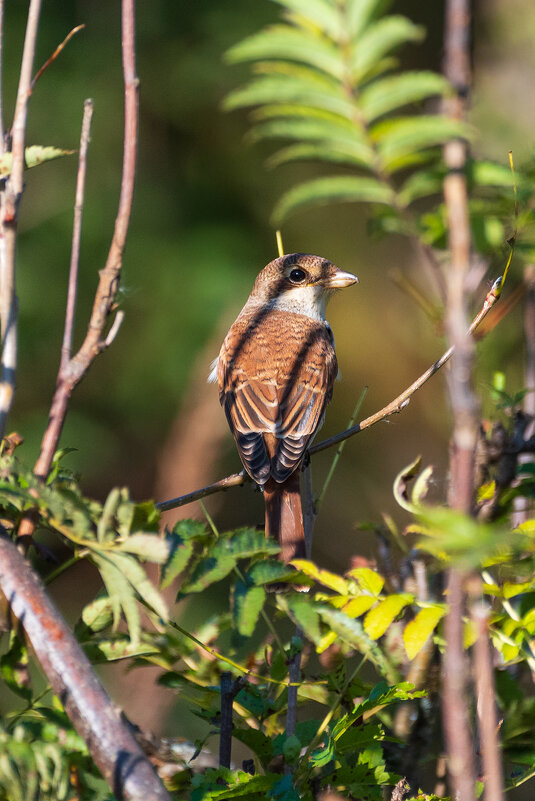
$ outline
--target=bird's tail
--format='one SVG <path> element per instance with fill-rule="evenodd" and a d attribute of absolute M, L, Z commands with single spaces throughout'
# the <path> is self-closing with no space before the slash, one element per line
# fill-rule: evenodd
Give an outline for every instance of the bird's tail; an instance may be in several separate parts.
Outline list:
<path fill-rule="evenodd" d="M 265 514 L 265 526 L 266 536 L 275 538 L 282 547 L 281 558 L 285 564 L 295 558 L 306 558 L 305 536 L 300 491 L 300 477 L 298 469 L 284 483 L 277 483 L 271 477 L 264 486 Z"/>

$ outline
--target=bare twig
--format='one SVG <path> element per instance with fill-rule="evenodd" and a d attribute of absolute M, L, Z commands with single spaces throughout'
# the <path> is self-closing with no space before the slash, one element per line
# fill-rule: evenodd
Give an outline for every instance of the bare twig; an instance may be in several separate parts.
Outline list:
<path fill-rule="evenodd" d="M 498 736 L 498 723 L 496 711 L 496 704 L 488 625 L 489 621 L 489 607 L 479 599 L 472 607 L 472 619 L 474 623 L 477 637 L 474 647 L 474 676 L 477 693 L 477 704 L 485 789 L 484 794 L 485 801 L 503 801 L 504 797 L 503 786 L 503 775 Z"/>
<path fill-rule="evenodd" d="M 450 347 L 445 353 L 405 390 L 392 401 L 380 410 L 356 425 L 325 440 L 312 446 L 308 452 L 310 456 L 335 445 L 359 433 L 393 414 L 398 413 L 407 407 L 412 395 L 443 367 L 453 354 L 454 348 Z M 216 493 L 225 491 L 233 487 L 242 486 L 250 480 L 246 473 L 242 470 L 204 487 L 186 494 L 157 504 L 157 508 L 162 512 L 185 505 Z M 469 332 L 473 333 L 497 301 L 502 280 L 498 278 L 488 293 L 480 310 L 470 325 Z"/>
<path fill-rule="evenodd" d="M 60 365 L 60 374 L 65 371 L 71 357 L 77 293 L 82 220 L 87 169 L 87 158 L 94 105 L 92 99 L 86 99 L 84 103 L 84 109 L 80 141 L 79 158 L 76 189 L 69 278 L 64 331 Z"/>
<path fill-rule="evenodd" d="M 114 232 L 105 267 L 101 272 L 86 336 L 79 350 L 60 371 L 50 412 L 49 423 L 42 441 L 41 450 L 33 472 L 39 477 L 45 478 L 50 468 L 53 456 L 58 444 L 67 411 L 68 403 L 73 390 L 82 379 L 95 359 L 109 345 L 105 332 L 107 322 L 116 305 L 115 298 L 119 282 L 123 255 L 132 207 L 136 163 L 138 128 L 138 81 L 135 65 L 135 29 L 134 0 L 122 0 L 122 42 L 125 108 L 123 167 L 119 205 Z"/>
<path fill-rule="evenodd" d="M 55 60 L 65 47 L 72 37 L 85 28 L 85 24 L 81 24 L 72 29 L 63 41 L 41 67 L 36 74 L 31 82 L 30 89 L 32 93 L 37 82 L 46 70 Z"/>
<path fill-rule="evenodd" d="M 2 529 L 0 533 L 0 588 L 11 606 L 13 612 L 23 625 L 29 640 L 54 692 L 60 699 L 77 730 L 87 743 L 96 764 L 112 788 L 116 797 L 133 801 L 170 801 L 170 797 L 153 770 L 152 766 L 139 747 L 129 727 L 120 717 L 75 638 L 51 602 L 40 580 L 28 563 Z"/>
<path fill-rule="evenodd" d="M 0 373 L 0 438 L 4 436 L 7 419 L 14 398 L 17 359 L 17 306 L 15 270 L 18 207 L 23 191 L 23 179 L 25 144 L 29 98 L 31 93 L 31 76 L 35 53 L 41 0 L 31 0 L 28 15 L 19 82 L 12 131 L 12 169 L 0 202 L 0 307 L 2 350 Z"/>

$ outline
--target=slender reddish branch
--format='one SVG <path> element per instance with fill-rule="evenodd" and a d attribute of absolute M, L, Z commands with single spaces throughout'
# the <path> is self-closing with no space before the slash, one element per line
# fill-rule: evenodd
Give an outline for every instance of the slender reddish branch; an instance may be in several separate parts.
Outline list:
<path fill-rule="evenodd" d="M 15 265 L 18 209 L 23 190 L 23 179 L 25 144 L 29 98 L 31 94 L 31 77 L 35 53 L 38 27 L 41 5 L 41 0 L 31 0 L 28 15 L 19 82 L 12 129 L 12 169 L 0 201 L 0 309 L 2 348 L 0 374 L 0 438 L 4 436 L 7 419 L 14 398 L 17 361 L 17 303 L 15 273 Z"/>
<path fill-rule="evenodd" d="M 453 415 L 453 430 L 450 459 L 450 479 L 449 500 L 452 508 L 470 515 L 473 506 L 474 458 L 478 423 L 476 399 L 472 391 L 471 380 L 474 355 L 474 344 L 471 336 L 466 336 L 467 302 L 465 288 L 470 266 L 470 227 L 465 169 L 466 159 L 466 143 L 455 139 L 444 147 L 444 157 L 448 170 L 443 187 L 448 226 L 450 257 L 447 284 L 446 324 L 449 340 L 455 351 L 448 379 L 448 386 Z M 448 597 L 449 609 L 444 625 L 446 644 L 443 659 L 443 690 L 442 701 L 443 723 L 452 793 L 459 801 L 475 801 L 475 780 L 473 738 L 468 719 L 467 673 L 463 642 L 463 616 L 465 607 L 464 574 L 452 567 L 448 579 Z M 456 90 L 456 94 L 445 103 L 445 113 L 453 119 L 463 120 L 470 81 L 470 57 L 469 53 L 470 13 L 469 0 L 446 0 L 444 57 L 444 73 Z"/>
<path fill-rule="evenodd" d="M 477 637 L 474 647 L 474 676 L 477 693 L 477 705 L 485 787 L 484 793 L 485 801 L 503 801 L 504 797 L 503 784 L 503 774 L 498 735 L 498 725 L 491 649 L 489 639 L 489 606 L 480 600 L 474 604 L 472 611 L 472 618 Z"/>
<path fill-rule="evenodd" d="M 93 759 L 112 789 L 116 797 L 133 801 L 170 801 L 170 797 L 155 773 L 152 766 L 141 750 L 127 723 L 123 720 L 100 683 L 90 663 L 70 630 L 50 600 L 40 580 L 15 545 L 0 527 L 0 586 L 14 614 L 23 625 L 29 640 L 54 692 L 60 699 L 76 729 L 88 745 Z"/>
<path fill-rule="evenodd" d="M 383 420 L 393 414 L 398 413 L 407 407 L 412 396 L 417 391 L 446 364 L 454 352 L 454 348 L 450 347 L 445 353 L 405 390 L 387 405 L 377 412 L 350 428 L 312 446 L 308 452 L 310 456 L 338 444 Z M 189 504 L 209 495 L 225 491 L 231 488 L 244 485 L 250 480 L 244 470 L 237 473 L 232 474 L 207 486 L 178 497 L 156 504 L 161 512 Z M 500 297 L 501 278 L 498 278 L 488 293 L 480 310 L 470 325 L 469 332 L 474 332 Z"/>
<path fill-rule="evenodd" d="M 116 306 L 116 294 L 119 282 L 123 255 L 132 207 L 136 166 L 138 131 L 138 82 L 135 63 L 135 29 L 134 0 L 122 0 L 122 43 L 125 108 L 123 166 L 120 197 L 114 232 L 105 267 L 101 272 L 86 336 L 79 350 L 60 370 L 50 413 L 49 422 L 42 441 L 40 454 L 33 470 L 38 477 L 46 478 L 60 437 L 72 391 L 82 379 L 95 359 L 108 345 L 111 339 L 107 337 L 105 331 L 109 318 Z"/>
<path fill-rule="evenodd" d="M 81 236 L 82 219 L 84 200 L 87 169 L 87 158 L 94 105 L 92 99 L 85 100 L 80 142 L 75 203 L 68 289 L 63 340 L 60 365 L 60 375 L 65 372 L 71 357 L 77 293 Z"/>

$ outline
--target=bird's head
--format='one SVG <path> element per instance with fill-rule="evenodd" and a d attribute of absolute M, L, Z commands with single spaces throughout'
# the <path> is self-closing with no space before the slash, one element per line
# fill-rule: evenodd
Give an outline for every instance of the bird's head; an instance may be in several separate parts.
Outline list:
<path fill-rule="evenodd" d="M 257 276 L 250 298 L 254 303 L 268 303 L 274 307 L 307 314 L 314 317 L 323 317 L 326 301 L 333 291 L 358 283 L 358 278 L 351 273 L 343 271 L 325 258 L 309 254 L 295 253 L 280 257 L 269 263 Z"/>

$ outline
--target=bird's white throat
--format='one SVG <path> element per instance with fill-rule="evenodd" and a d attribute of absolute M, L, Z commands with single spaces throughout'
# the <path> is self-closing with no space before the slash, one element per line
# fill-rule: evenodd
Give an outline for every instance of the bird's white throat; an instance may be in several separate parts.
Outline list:
<path fill-rule="evenodd" d="M 303 287 L 295 287 L 282 292 L 276 297 L 269 301 L 269 308 L 295 313 L 302 314 L 315 320 L 324 321 L 328 294 L 323 287 L 310 285 Z"/>

